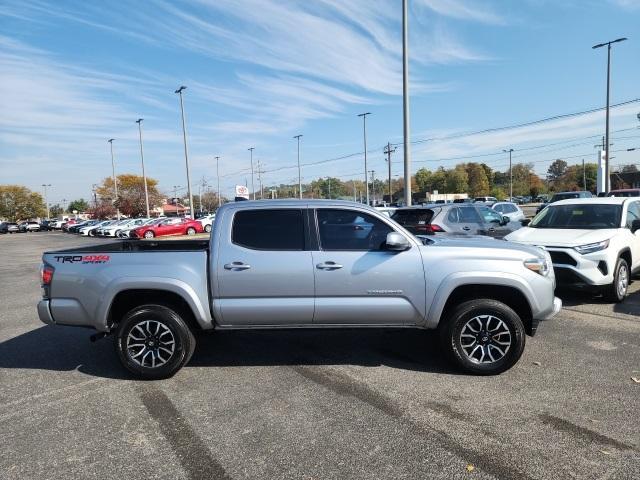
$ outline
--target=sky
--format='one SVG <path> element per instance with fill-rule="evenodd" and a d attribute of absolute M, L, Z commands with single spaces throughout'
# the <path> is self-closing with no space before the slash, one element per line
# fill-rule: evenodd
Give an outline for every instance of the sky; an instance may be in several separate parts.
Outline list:
<path fill-rule="evenodd" d="M 378 178 L 387 176 L 383 145 L 402 142 L 402 9 L 400 0 L 240 0 L 142 1 L 0 0 L 0 184 L 21 184 L 39 192 L 48 183 L 49 203 L 91 196 L 92 185 L 112 174 L 108 139 L 113 138 L 116 172 L 141 174 L 139 137 L 135 120 L 142 118 L 146 175 L 158 180 L 161 191 L 186 193 L 186 176 L 179 101 L 174 91 L 183 84 L 192 187 L 195 194 L 203 181 L 215 190 L 217 181 L 215 156 L 219 156 L 221 191 L 232 198 L 235 184 L 251 184 L 249 147 L 254 147 L 254 162 L 261 165 L 263 184 L 297 183 L 296 135 L 301 134 L 302 182 L 329 175 L 347 180 L 364 178 L 362 112 L 367 112 L 368 167 Z M 536 173 L 543 174 L 556 157 L 570 162 L 595 161 L 605 122 L 603 110 L 536 123 L 540 119 L 603 108 L 606 90 L 606 49 L 592 50 L 592 45 L 622 37 L 629 37 L 612 48 L 611 104 L 624 104 L 611 109 L 612 165 L 640 162 L 640 140 L 640 0 L 409 0 L 411 151 L 413 169 L 449 167 L 463 161 L 481 161 L 501 171 L 509 166 L 503 149 L 514 148 L 513 162 L 533 162 Z M 392 154 L 392 175 L 402 175 L 402 145 Z"/>

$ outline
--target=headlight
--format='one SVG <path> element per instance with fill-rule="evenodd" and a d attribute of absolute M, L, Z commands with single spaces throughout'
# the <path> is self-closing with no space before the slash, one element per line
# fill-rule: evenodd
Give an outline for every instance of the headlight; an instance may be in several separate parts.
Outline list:
<path fill-rule="evenodd" d="M 535 258 L 531 258 L 533 259 L 528 259 L 523 262 L 524 266 L 530 270 L 535 272 L 543 276 L 547 276 L 550 270 L 550 265 L 547 259 Z"/>
<path fill-rule="evenodd" d="M 575 247 L 574 248 L 578 253 L 583 254 L 587 254 L 606 249 L 609 245 L 609 239 L 603 241 L 584 245 Z"/>

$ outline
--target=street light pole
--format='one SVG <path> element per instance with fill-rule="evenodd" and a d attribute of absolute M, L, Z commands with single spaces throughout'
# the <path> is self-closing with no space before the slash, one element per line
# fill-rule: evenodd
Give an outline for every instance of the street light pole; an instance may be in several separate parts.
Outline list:
<path fill-rule="evenodd" d="M 220 208 L 221 204 L 220 185 L 219 164 L 219 156 L 215 156 L 216 161 L 216 165 L 217 185 L 217 190 L 218 204 L 218 208 Z"/>
<path fill-rule="evenodd" d="M 366 204 L 369 205 L 369 186 L 368 179 L 367 156 L 367 148 L 366 125 L 366 116 L 372 114 L 368 112 L 356 115 L 363 118 L 363 128 L 364 150 L 364 166 L 366 193 Z"/>
<path fill-rule="evenodd" d="M 135 121 L 137 122 L 139 129 L 139 137 L 140 149 L 142 168 L 144 188 L 145 194 L 146 214 L 147 218 L 150 218 L 150 213 L 148 191 L 147 182 L 145 170 L 143 148 L 142 131 L 141 126 L 143 121 L 142 117 Z"/>
<path fill-rule="evenodd" d="M 411 172 L 410 137 L 410 121 L 409 98 L 409 61 L 408 20 L 408 0 L 403 0 L 402 4 L 403 12 L 403 20 L 402 24 L 403 30 L 403 148 L 404 152 L 405 202 L 406 206 L 412 206 L 411 185 Z"/>
<path fill-rule="evenodd" d="M 253 200 L 255 200 L 254 178 L 253 155 L 253 150 L 256 148 L 254 147 L 247 148 L 250 152 L 251 176 L 251 188 L 252 192 Z"/>
<path fill-rule="evenodd" d="M 190 177 L 190 172 L 188 156 L 187 138 L 186 129 L 186 124 L 184 110 L 183 100 L 183 96 L 182 92 L 188 87 L 184 86 L 180 86 L 174 93 L 178 94 L 180 99 L 180 104 L 182 121 L 182 125 L 184 145 L 185 160 L 187 177 L 187 184 L 189 199 L 189 205 L 190 215 L 192 219 L 195 218 L 194 211 L 193 200 Z"/>
<path fill-rule="evenodd" d="M 513 188 L 512 190 L 513 185 L 512 168 L 512 152 L 515 150 L 512 148 L 508 150 L 504 149 L 503 148 L 503 152 L 508 153 L 509 153 L 509 164 L 510 184 L 510 196 L 509 201 L 513 201 Z"/>
<path fill-rule="evenodd" d="M 376 200 L 375 181 L 375 170 L 372 170 L 370 171 L 371 175 L 371 185 L 372 201 L 372 205 L 375 205 Z"/>
<path fill-rule="evenodd" d="M 51 218 L 50 217 L 50 214 L 49 205 L 47 197 L 47 187 L 51 187 L 53 185 L 49 184 L 42 184 L 42 186 L 44 189 L 44 197 L 47 215 L 47 219 Z"/>
<path fill-rule="evenodd" d="M 624 41 L 628 38 L 618 38 L 618 39 L 593 46 L 592 49 L 596 49 L 607 45 L 607 61 L 606 104 L 605 149 L 605 191 L 607 194 L 610 190 L 610 175 L 609 154 L 610 144 L 609 146 L 610 122 L 610 72 L 611 50 L 611 44 Z"/>
<path fill-rule="evenodd" d="M 110 148 L 112 165 L 112 176 L 114 184 L 114 199 L 117 203 L 118 198 L 117 179 L 115 173 L 115 166 L 113 148 L 113 141 L 116 140 L 112 138 L 108 140 L 108 142 L 110 144 Z M 119 207 L 116 206 L 117 212 L 117 219 L 120 220 L 120 216 Z"/>
<path fill-rule="evenodd" d="M 299 192 L 299 198 L 302 199 L 302 188 L 301 177 L 300 156 L 300 138 L 304 135 L 300 134 L 293 137 L 293 138 L 297 139 L 297 156 L 298 170 Z"/>

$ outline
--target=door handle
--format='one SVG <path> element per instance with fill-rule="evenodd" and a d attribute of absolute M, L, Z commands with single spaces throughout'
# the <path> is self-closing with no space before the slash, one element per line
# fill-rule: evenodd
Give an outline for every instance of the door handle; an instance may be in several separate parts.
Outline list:
<path fill-rule="evenodd" d="M 468 226 L 466 226 L 462 228 L 463 230 L 468 231 L 470 230 L 470 227 Z"/>
<path fill-rule="evenodd" d="M 332 261 L 328 261 L 326 262 L 317 264 L 316 266 L 318 269 L 329 270 L 334 270 L 343 268 L 343 265 L 338 264 Z"/>
<path fill-rule="evenodd" d="M 491 232 L 495 232 L 496 229 L 493 227 L 491 227 L 487 230 Z"/>
<path fill-rule="evenodd" d="M 242 270 L 246 270 L 251 268 L 251 266 L 247 264 L 245 264 L 241 262 L 233 262 L 231 263 L 225 264 L 224 267 L 227 270 L 238 270 L 238 271 Z"/>

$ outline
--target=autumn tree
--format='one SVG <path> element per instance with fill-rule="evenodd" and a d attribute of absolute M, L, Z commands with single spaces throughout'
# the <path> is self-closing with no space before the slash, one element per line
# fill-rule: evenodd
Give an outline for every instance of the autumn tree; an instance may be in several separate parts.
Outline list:
<path fill-rule="evenodd" d="M 7 218 L 12 221 L 23 220 L 40 217 L 46 215 L 46 207 L 40 194 L 20 185 L 0 185 L 0 217 Z"/>
<path fill-rule="evenodd" d="M 555 188 L 555 184 L 559 179 L 565 175 L 567 168 L 567 162 L 560 159 L 556 159 L 549 167 L 547 173 L 547 179 L 551 185 Z"/>
<path fill-rule="evenodd" d="M 468 163 L 466 166 L 466 170 L 468 177 L 468 193 L 470 197 L 485 196 L 489 194 L 490 188 L 489 181 L 486 174 L 486 170 L 480 164 L 474 163 Z"/>
<path fill-rule="evenodd" d="M 427 169 L 423 167 L 418 170 L 415 175 L 414 179 L 416 187 L 419 192 L 423 192 L 432 190 L 431 184 L 432 182 L 432 173 Z"/>
<path fill-rule="evenodd" d="M 89 205 L 87 201 L 86 201 L 82 198 L 79 199 L 71 202 L 70 201 L 67 211 L 71 212 L 75 211 L 80 212 L 84 212 L 88 210 L 89 209 Z"/>
<path fill-rule="evenodd" d="M 451 193 L 458 193 L 465 192 L 469 189 L 468 181 L 468 177 L 467 173 L 463 164 L 459 164 L 454 168 L 446 171 L 446 192 Z"/>
<path fill-rule="evenodd" d="M 114 199 L 114 194 L 113 181 L 112 177 L 105 178 L 97 189 L 97 193 L 104 202 L 110 203 L 116 207 L 125 215 L 133 217 L 137 216 L 146 215 L 146 208 L 144 184 L 143 177 L 131 174 L 122 174 L 117 176 L 118 188 L 118 198 Z M 147 184 L 150 209 L 161 206 L 164 202 L 165 196 L 160 193 L 157 188 L 158 181 L 147 176 Z"/>

